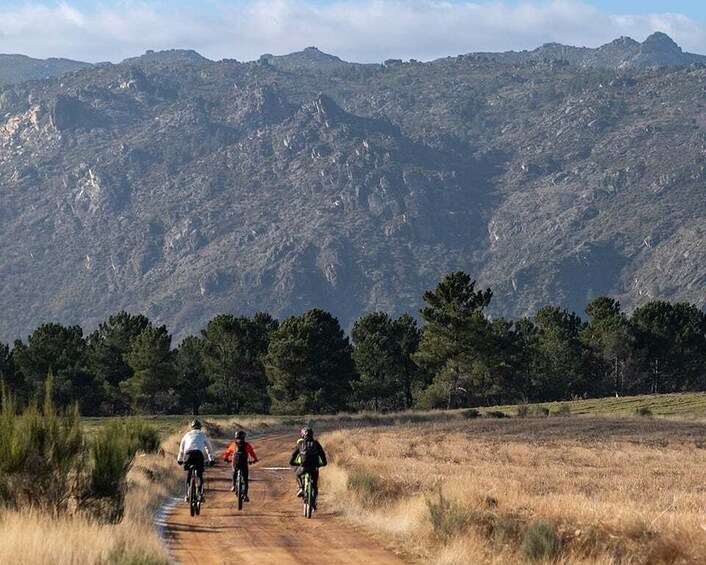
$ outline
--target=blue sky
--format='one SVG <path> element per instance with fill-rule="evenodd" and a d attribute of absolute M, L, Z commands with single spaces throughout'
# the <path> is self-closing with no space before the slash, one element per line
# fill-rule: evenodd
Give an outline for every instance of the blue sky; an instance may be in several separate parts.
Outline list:
<path fill-rule="evenodd" d="M 150 49 L 191 48 L 212 59 L 231 58 L 251 61 L 263 53 L 283 54 L 312 46 L 350 61 L 379 62 L 387 58 L 426 60 L 469 52 L 532 49 L 544 43 L 554 41 L 571 45 L 595 47 L 624 35 L 642 42 L 653 31 L 667 32 L 685 51 L 706 54 L 706 2 L 699 0 L 623 0 L 235 0 L 122 0 L 114 2 L 95 0 L 1 0 L 0 5 L 0 53 L 20 53 L 39 58 L 62 57 L 87 61 L 119 61 Z"/>

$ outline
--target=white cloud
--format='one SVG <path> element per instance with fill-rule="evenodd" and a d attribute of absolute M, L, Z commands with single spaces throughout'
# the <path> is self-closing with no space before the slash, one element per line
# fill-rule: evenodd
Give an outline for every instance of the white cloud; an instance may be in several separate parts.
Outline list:
<path fill-rule="evenodd" d="M 15 8 L 0 8 L 0 52 L 25 54 L 42 58 L 53 56 L 91 61 L 118 60 L 139 54 L 148 49 L 193 48 L 211 59 L 232 58 L 251 60 L 263 53 L 283 54 L 312 45 L 350 61 L 378 62 L 388 58 L 415 58 L 423 60 L 469 52 L 531 49 L 550 41 L 574 45 L 595 47 L 623 35 L 642 41 L 648 34 L 659 30 L 668 34 L 687 51 L 706 53 L 706 25 L 678 14 L 665 13 L 646 16 L 617 16 L 576 0 L 527 1 L 523 3 L 443 1 L 439 0 L 346 0 L 328 2 L 300 0 L 216 0 L 206 3 L 153 3 L 128 1 L 117 4 L 86 4 L 67 0 L 58 4 L 25 3 Z"/>

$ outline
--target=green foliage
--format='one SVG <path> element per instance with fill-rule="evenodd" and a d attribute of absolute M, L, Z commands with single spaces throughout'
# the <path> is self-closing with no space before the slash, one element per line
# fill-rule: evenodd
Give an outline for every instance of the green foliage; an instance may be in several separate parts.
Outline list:
<path fill-rule="evenodd" d="M 209 390 L 213 398 L 217 399 L 223 411 L 229 414 L 236 414 L 246 412 L 266 412 L 268 407 L 267 386 L 263 358 L 267 351 L 271 335 L 279 324 L 267 314 L 259 313 L 252 319 L 242 316 L 219 315 L 212 319 L 203 332 L 203 364 L 210 382 Z"/>
<path fill-rule="evenodd" d="M 315 308 L 298 317 L 293 316 L 284 320 L 272 336 L 265 361 L 273 414 L 334 413 L 346 407 L 354 374 L 351 356 L 351 348 L 336 319 L 329 313 Z"/>
<path fill-rule="evenodd" d="M 130 398 L 120 390 L 121 383 L 126 382 L 133 376 L 134 371 L 125 358 L 130 351 L 133 340 L 143 332 L 150 324 L 149 320 L 143 315 L 134 315 L 123 311 L 109 317 L 107 321 L 100 324 L 98 328 L 87 338 L 87 346 L 88 366 L 98 382 L 103 386 L 100 413 L 104 415 L 113 415 L 129 412 Z"/>
<path fill-rule="evenodd" d="M 102 428 L 92 440 L 85 439 L 79 423 L 79 415 L 76 407 L 60 410 L 55 407 L 52 397 L 53 384 L 51 377 L 47 379 L 44 402 L 41 408 L 34 402 L 19 415 L 16 414 L 14 401 L 3 388 L 0 418 L 0 439 L 4 448 L 0 451 L 0 500 L 6 505 L 17 508 L 29 505 L 54 512 L 64 512 L 74 508 L 86 511 L 98 519 L 113 522 L 119 521 L 123 513 L 127 473 L 137 450 L 154 451 L 159 448 L 159 438 L 155 430 L 140 421 L 113 422 Z"/>
<path fill-rule="evenodd" d="M 395 410 L 403 406 L 402 387 L 404 369 L 401 349 L 393 322 L 387 314 L 376 311 L 361 318 L 353 325 L 351 335 L 354 345 L 352 356 L 358 376 L 353 383 L 354 392 L 362 407 L 371 406 L 376 412 L 382 407 Z"/>
<path fill-rule="evenodd" d="M 430 521 L 435 535 L 441 539 L 447 540 L 463 531 L 468 525 L 471 518 L 469 512 L 456 501 L 450 500 L 444 497 L 441 488 L 437 488 L 436 496 L 426 498 L 426 503 L 429 514 Z"/>
<path fill-rule="evenodd" d="M 521 550 L 524 556 L 535 561 L 554 558 L 560 549 L 560 540 L 558 532 L 556 528 L 551 522 L 544 520 L 540 520 L 530 523 L 525 531 L 521 547 Z"/>
<path fill-rule="evenodd" d="M 179 396 L 179 404 L 181 411 L 195 415 L 199 414 L 202 403 L 208 399 L 207 389 L 209 381 L 203 358 L 205 344 L 203 340 L 194 336 L 189 336 L 181 342 L 176 353 L 175 365 L 177 378 L 176 389 Z"/>
<path fill-rule="evenodd" d="M 426 291 L 422 297 L 427 304 L 420 312 L 425 323 L 417 352 L 412 358 L 418 365 L 433 375 L 433 389 L 426 396 L 426 402 L 439 400 L 445 408 L 459 407 L 468 404 L 473 398 L 474 391 L 483 389 L 476 386 L 486 373 L 489 347 L 491 339 L 490 324 L 481 312 L 491 302 L 492 290 L 475 291 L 475 283 L 467 274 L 459 271 L 446 276 L 433 291 Z"/>

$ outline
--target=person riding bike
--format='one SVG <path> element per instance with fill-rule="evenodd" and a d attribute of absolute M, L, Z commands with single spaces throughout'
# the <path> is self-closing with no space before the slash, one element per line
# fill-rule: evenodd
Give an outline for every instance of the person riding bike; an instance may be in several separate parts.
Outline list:
<path fill-rule="evenodd" d="M 297 494 L 298 498 L 304 496 L 303 473 L 309 473 L 312 479 L 313 507 L 316 508 L 316 500 L 318 492 L 318 488 L 319 468 L 327 465 L 327 459 L 324 450 L 319 442 L 314 439 L 314 434 L 312 428 L 308 427 L 303 427 L 300 432 L 301 437 L 297 440 L 297 444 L 290 458 L 289 466 L 296 466 L 295 474 L 298 488 Z"/>
<path fill-rule="evenodd" d="M 250 443 L 245 441 L 246 431 L 240 430 L 235 433 L 234 440 L 227 447 L 222 456 L 225 461 L 231 462 L 231 466 L 233 475 L 233 485 L 230 490 L 235 493 L 237 486 L 237 471 L 240 470 L 244 481 L 244 493 L 243 501 L 249 502 L 248 492 L 249 480 L 249 464 L 257 463 L 258 459 L 254 450 Z"/>
<path fill-rule="evenodd" d="M 198 419 L 194 419 L 190 424 L 191 429 L 182 437 L 177 458 L 177 463 L 184 466 L 187 471 L 186 492 L 188 491 L 191 474 L 195 469 L 199 482 L 199 493 L 201 501 L 204 501 L 203 492 L 203 475 L 205 463 L 205 457 L 207 457 L 209 466 L 214 465 L 213 450 L 209 438 L 201 429 L 202 425 Z M 185 496 L 185 500 L 188 500 L 188 496 Z"/>

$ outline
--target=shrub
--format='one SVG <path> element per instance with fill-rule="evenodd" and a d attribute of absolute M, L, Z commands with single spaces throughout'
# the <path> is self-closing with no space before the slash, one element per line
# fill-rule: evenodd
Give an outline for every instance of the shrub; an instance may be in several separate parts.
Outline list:
<path fill-rule="evenodd" d="M 467 409 L 462 412 L 462 416 L 467 419 L 474 419 L 479 417 L 480 416 L 480 412 L 476 409 Z"/>
<path fill-rule="evenodd" d="M 522 537 L 522 524 L 515 516 L 499 516 L 494 525 L 492 538 L 494 543 L 499 546 L 508 545 L 516 546 L 520 541 Z"/>
<path fill-rule="evenodd" d="M 433 498 L 427 498 L 426 504 L 429 511 L 429 515 L 433 530 L 436 536 L 444 540 L 448 540 L 449 538 L 465 529 L 469 523 L 470 517 L 469 512 L 456 501 L 451 501 L 444 497 L 439 487 L 437 497 Z"/>
<path fill-rule="evenodd" d="M 550 412 L 548 408 L 542 406 L 538 406 L 536 409 L 537 415 L 547 417 L 550 413 Z"/>
<path fill-rule="evenodd" d="M 41 408 L 34 402 L 20 415 L 16 416 L 14 401 L 3 391 L 2 409 L 0 413 L 0 440 L 3 447 L 0 451 L 0 501 L 13 508 L 29 505 L 56 513 L 75 509 L 87 511 L 95 517 L 112 522 L 120 520 L 123 514 L 127 473 L 137 450 L 154 451 L 159 448 L 159 437 L 156 430 L 138 421 L 112 422 L 100 430 L 92 441 L 87 441 L 80 427 L 78 409 L 74 406 L 62 412 L 56 410 L 51 393 L 53 383 L 50 375 L 46 382 L 45 399 Z"/>
<path fill-rule="evenodd" d="M 642 417 L 651 417 L 654 415 L 653 414 L 649 407 L 643 406 L 635 409 L 635 415 Z"/>
<path fill-rule="evenodd" d="M 532 560 L 551 559 L 557 554 L 560 544 L 559 536 L 556 528 L 550 521 L 540 520 L 530 524 L 525 531 L 521 548 L 523 555 Z"/>
<path fill-rule="evenodd" d="M 350 474 L 347 482 L 349 490 L 354 491 L 359 497 L 363 505 L 368 507 L 378 505 L 391 500 L 395 500 L 404 494 L 404 486 L 399 483 L 387 480 L 387 481 L 371 472 L 367 471 L 355 471 Z"/>
<path fill-rule="evenodd" d="M 517 406 L 517 416 L 520 418 L 524 418 L 528 416 L 529 414 L 529 406 L 526 404 L 521 404 Z"/>
<path fill-rule="evenodd" d="M 504 412 L 500 411 L 490 411 L 486 413 L 487 416 L 493 418 L 498 418 L 503 419 L 501 418 L 506 418 L 507 416 Z"/>
<path fill-rule="evenodd" d="M 113 547 L 106 560 L 100 561 L 98 565 L 168 565 L 168 560 L 157 558 L 141 552 L 127 550 L 124 544 L 120 543 Z"/>

